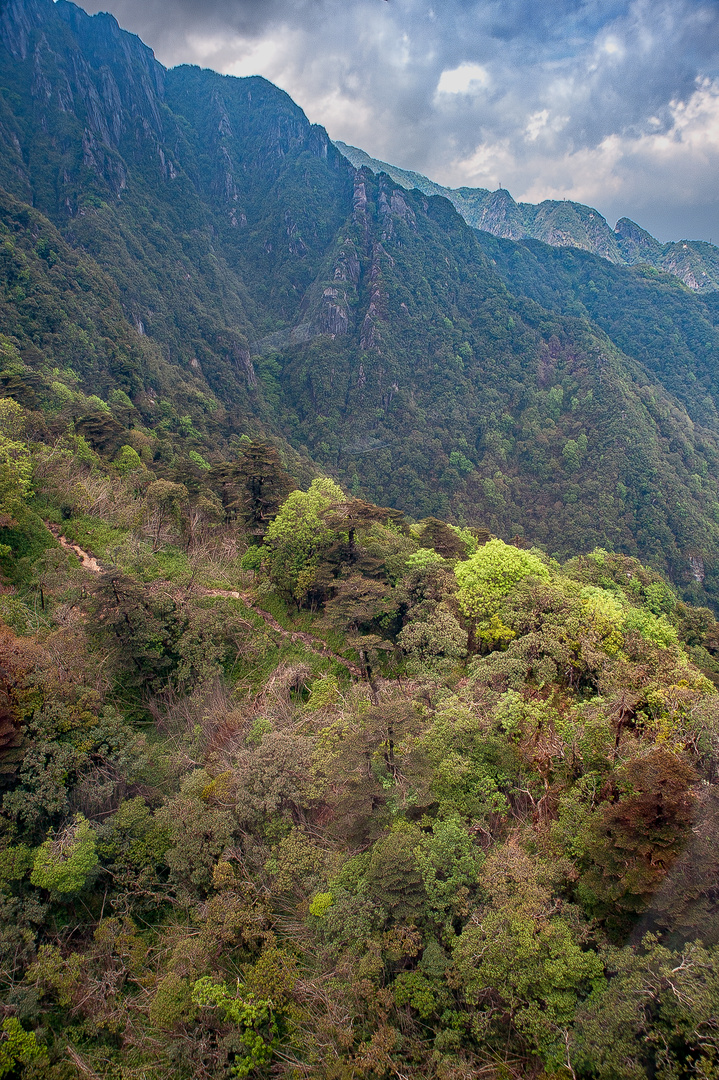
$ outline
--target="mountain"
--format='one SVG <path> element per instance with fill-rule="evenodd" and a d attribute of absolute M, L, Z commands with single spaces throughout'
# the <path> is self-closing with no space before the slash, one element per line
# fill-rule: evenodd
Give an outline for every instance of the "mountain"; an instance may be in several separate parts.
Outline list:
<path fill-rule="evenodd" d="M 620 265 L 646 264 L 677 277 L 692 290 L 703 292 L 719 290 L 719 248 L 708 242 L 684 240 L 662 244 L 630 219 L 622 217 L 612 231 L 605 218 L 595 209 L 569 200 L 545 200 L 539 204 L 519 203 L 502 187 L 495 191 L 465 187 L 454 189 L 439 185 L 418 173 L 402 169 L 371 157 L 361 150 L 339 141 L 335 144 L 356 167 L 366 167 L 377 173 L 386 173 L 402 187 L 448 198 L 471 226 L 498 237 L 515 240 L 536 239 L 557 247 L 572 247 L 591 252 Z"/>
<path fill-rule="evenodd" d="M 585 317 L 609 336 L 617 347 L 636 361 L 684 404 L 692 416 L 713 427 L 717 424 L 719 333 L 719 292 L 691 293 L 674 278 L 643 265 L 625 269 L 599 256 L 573 248 L 556 248 L 532 239 L 514 243 L 483 233 L 480 238 L 483 249 L 511 291 L 531 298 L 545 308 L 571 316 Z"/>
<path fill-rule="evenodd" d="M 541 270 L 526 244 L 506 242 L 522 268 L 510 282 L 511 254 L 500 254 L 443 197 L 405 189 L 390 177 L 354 166 L 284 93 L 261 78 L 236 79 L 185 65 L 168 71 L 109 15 L 88 16 L 66 0 L 8 0 L 0 17 L 0 159 L 4 349 L 0 379 L 6 393 L 25 395 L 38 438 L 57 438 L 71 429 L 110 462 L 123 444 L 134 448 L 157 476 L 204 491 L 210 466 L 220 467 L 248 437 L 273 440 L 299 481 L 319 470 L 333 474 L 355 493 L 419 517 L 435 515 L 529 540 L 560 556 L 600 544 L 651 560 L 697 601 L 719 599 L 719 424 L 716 413 L 717 314 L 708 291 L 696 295 L 665 274 L 598 261 L 594 287 L 623 290 L 627 306 L 618 322 L 578 294 L 583 287 L 566 262 L 550 295 L 541 294 Z M 641 287 L 650 328 L 630 308 L 634 286 Z"/>
<path fill-rule="evenodd" d="M 187 66 L 167 71 L 107 14 L 91 18 L 65 0 L 6 0 L 0 10 L 0 1016 L 0 1076 L 33 1080 L 220 1080 L 224 1078 L 486 1080 L 689 1080 L 719 1076 L 719 757 L 719 624 L 705 602 L 719 610 L 719 292 L 688 290 L 674 275 L 531 239 L 509 240 L 470 228 L 450 202 L 353 166 L 283 93 L 262 79 L 233 79 Z"/>

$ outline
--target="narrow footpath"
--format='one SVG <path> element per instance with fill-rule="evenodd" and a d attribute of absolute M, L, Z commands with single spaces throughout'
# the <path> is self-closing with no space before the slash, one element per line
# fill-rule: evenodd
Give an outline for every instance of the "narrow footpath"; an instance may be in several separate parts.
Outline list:
<path fill-rule="evenodd" d="M 319 645 L 316 639 L 306 632 L 291 631 L 284 629 L 276 619 L 268 612 L 256 605 L 250 594 L 232 590 L 202 590 L 205 595 L 227 597 L 241 600 L 250 610 L 261 618 L 275 632 L 295 642 L 301 642 L 312 651 L 321 656 L 331 659 L 345 667 L 349 672 L 359 678 L 363 677 L 362 668 L 332 651 L 328 647 Z"/>
<path fill-rule="evenodd" d="M 363 679 L 363 672 L 360 666 L 349 661 L 325 646 L 320 645 L 309 633 L 286 630 L 280 624 L 270 613 L 257 606 L 250 594 L 235 590 L 209 589 L 201 588 L 197 590 L 203 595 L 232 598 L 240 600 L 255 614 L 261 618 L 272 631 L 294 642 L 300 642 L 317 655 L 333 660 L 345 668 L 355 677 Z M 58 526 L 46 521 L 47 527 L 61 546 L 75 555 L 81 562 L 84 569 L 97 574 L 106 572 L 106 568 L 101 565 L 98 560 L 77 544 L 69 540 L 61 534 Z"/>

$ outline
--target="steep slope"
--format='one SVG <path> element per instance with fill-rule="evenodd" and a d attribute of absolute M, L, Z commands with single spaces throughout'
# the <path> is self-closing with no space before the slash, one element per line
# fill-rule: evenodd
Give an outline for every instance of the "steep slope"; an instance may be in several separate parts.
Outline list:
<path fill-rule="evenodd" d="M 197 522 L 187 497 L 162 524 L 151 511 L 170 484 L 107 465 L 68 436 L 59 447 L 35 446 L 36 490 L 0 488 L 19 520 L 0 550 L 0 933 L 3 1072 L 26 1080 L 255 1078 L 476 1077 L 675 1078 L 716 1075 L 716 987 L 719 980 L 719 812 L 716 732 L 719 721 L 719 625 L 708 610 L 687 606 L 658 574 L 628 557 L 597 550 L 565 563 L 433 520 L 420 527 L 347 495 L 327 477 L 277 503 L 261 547 L 239 520 Z M 0 435 L 22 422 L 21 407 L 2 400 Z M 36 517 L 40 507 L 59 545 Z"/>
<path fill-rule="evenodd" d="M 185 367 L 194 361 L 229 392 L 228 369 L 240 369 L 240 383 L 253 382 L 246 345 L 257 328 L 273 329 L 294 316 L 337 222 L 336 205 L 340 189 L 351 191 L 350 169 L 321 130 L 313 127 L 285 94 L 260 79 L 234 80 L 186 68 L 167 74 L 137 38 L 120 31 L 111 15 L 92 18 L 65 0 L 16 0 L 3 11 L 2 81 L 11 88 L 3 99 L 2 136 L 10 151 L 2 155 L 2 186 L 46 214 L 111 273 L 119 285 L 125 312 L 140 332 L 153 335 L 168 344 L 171 359 Z M 323 163 L 313 178 L 317 204 L 308 200 L 308 162 Z M 228 107 L 240 128 L 241 162 L 228 118 Z M 186 101 L 193 102 L 198 78 L 204 90 L 189 108 L 199 128 L 183 115 Z M 336 215 L 323 228 L 320 204 Z M 251 112 L 244 127 L 240 118 L 251 103 Z M 302 196 L 294 197 L 299 178 Z"/>
<path fill-rule="evenodd" d="M 477 241 L 443 200 L 428 200 L 421 236 L 408 225 L 408 211 L 420 222 L 421 196 L 409 194 L 400 203 L 394 191 L 396 213 L 388 212 L 382 243 L 373 247 L 374 308 L 341 343 L 323 338 L 313 344 L 290 347 L 275 358 L 286 422 L 315 458 L 386 503 L 418 513 L 451 513 L 457 520 L 484 521 L 496 532 L 526 534 L 560 553 L 572 538 L 578 547 L 601 542 L 667 559 L 680 576 L 682 559 L 673 537 L 693 535 L 703 551 L 713 544 L 714 526 L 706 511 L 715 501 L 714 457 L 716 444 L 713 428 L 695 425 L 680 404 L 584 319 L 550 315 L 544 309 L 503 291 L 480 254 Z M 390 205 L 380 177 L 374 200 Z"/>
<path fill-rule="evenodd" d="M 672 277 L 645 266 L 620 267 L 585 251 L 553 248 L 537 241 L 507 242 L 484 233 L 481 237 L 482 246 L 512 292 L 529 297 L 546 308 L 569 315 L 589 318 L 610 337 L 617 347 L 634 358 L 684 404 L 693 419 L 714 426 L 718 422 L 719 382 L 719 310 L 717 293 L 695 294 Z"/>
<path fill-rule="evenodd" d="M 630 219 L 621 217 L 613 230 L 596 209 L 568 200 L 546 200 L 539 204 L 517 203 L 503 187 L 495 191 L 465 187 L 454 189 L 439 185 L 418 173 L 402 169 L 371 157 L 363 151 L 338 141 L 336 145 L 353 164 L 390 175 L 395 182 L 408 189 L 416 188 L 426 194 L 441 195 L 448 198 L 471 226 L 501 238 L 516 240 L 536 239 L 556 247 L 573 247 L 588 251 L 621 265 L 646 264 L 677 277 L 690 288 L 700 293 L 719 290 L 719 248 L 708 242 L 684 240 L 662 244 Z"/>
<path fill-rule="evenodd" d="M 113 291 L 119 327 L 137 356 L 137 384 L 122 383 L 139 406 L 153 396 L 158 369 L 143 359 L 145 348 L 162 359 L 170 409 L 144 418 L 174 438 L 166 465 L 181 472 L 198 433 L 209 462 L 226 457 L 231 433 L 269 434 L 342 479 L 353 490 L 417 516 L 435 514 L 486 525 L 505 536 L 520 533 L 558 553 L 606 544 L 651 559 L 699 598 L 716 595 L 719 429 L 711 410 L 700 412 L 693 398 L 682 405 L 643 361 L 626 355 L 580 310 L 513 295 L 482 247 L 482 239 L 444 199 L 405 191 L 387 177 L 354 169 L 287 96 L 262 79 L 234 79 L 194 68 L 163 69 L 139 40 L 122 32 L 110 16 L 89 17 L 65 0 L 14 0 L 2 10 L 2 183 L 34 211 L 10 207 L 17 243 L 32 263 L 36 307 L 64 274 L 70 284 L 80 255 L 112 286 L 87 284 L 89 292 Z M 14 334 L 37 369 L 52 362 L 59 345 L 48 343 L 15 292 L 17 281 L 7 273 L 6 300 L 19 306 Z M 116 381 L 108 356 L 80 369 L 87 393 L 107 392 Z M 206 402 L 172 404 L 172 372 Z M 42 210 L 62 239 L 51 262 L 52 236 L 37 216 Z"/>

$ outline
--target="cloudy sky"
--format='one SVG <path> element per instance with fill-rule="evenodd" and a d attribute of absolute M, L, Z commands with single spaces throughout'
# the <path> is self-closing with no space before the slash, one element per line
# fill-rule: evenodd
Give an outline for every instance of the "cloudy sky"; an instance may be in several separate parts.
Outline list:
<path fill-rule="evenodd" d="M 453 186 L 505 187 L 518 199 L 529 201 L 566 197 L 596 206 L 613 224 L 619 216 L 630 216 L 662 240 L 686 238 L 719 239 L 719 0 L 79 0 L 86 11 L 111 10 L 122 26 L 139 34 L 167 66 L 187 61 L 235 75 L 263 74 L 291 94 L 312 121 L 323 124 L 332 137 L 360 147 L 372 155 Z"/>

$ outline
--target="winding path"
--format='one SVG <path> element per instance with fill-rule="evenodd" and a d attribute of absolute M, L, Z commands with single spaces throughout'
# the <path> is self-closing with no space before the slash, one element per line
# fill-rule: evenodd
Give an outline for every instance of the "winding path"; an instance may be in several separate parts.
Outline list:
<path fill-rule="evenodd" d="M 100 565 L 97 560 L 77 544 L 69 540 L 61 534 L 58 526 L 49 522 L 45 522 L 47 527 L 54 537 L 63 548 L 73 553 L 81 562 L 83 568 L 95 573 L 103 573 L 105 568 Z"/>
<path fill-rule="evenodd" d="M 316 654 L 340 664 L 348 670 L 354 677 L 363 678 L 363 672 L 359 665 L 355 664 L 322 645 L 308 633 L 287 630 L 268 612 L 256 605 L 251 595 L 235 590 L 211 589 L 201 588 L 197 590 L 203 595 L 238 599 L 265 622 L 272 631 L 294 642 L 300 642 Z M 69 540 L 61 534 L 58 526 L 46 521 L 47 527 L 61 546 L 75 555 L 81 562 L 84 569 L 97 574 L 105 572 L 106 568 L 101 565 L 98 560 L 77 544 Z"/>
<path fill-rule="evenodd" d="M 317 640 L 308 633 L 286 630 L 280 624 L 271 614 L 255 604 L 250 594 L 232 590 L 212 589 L 214 590 L 202 590 L 205 595 L 227 597 L 241 600 L 251 611 L 257 615 L 275 632 L 295 642 L 300 642 L 317 654 L 330 659 L 344 666 L 350 673 L 359 678 L 363 678 L 363 673 L 360 667 L 326 647 L 318 644 Z"/>

